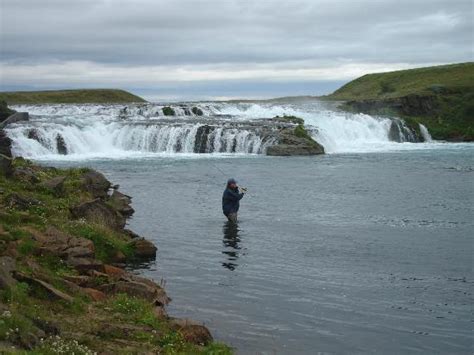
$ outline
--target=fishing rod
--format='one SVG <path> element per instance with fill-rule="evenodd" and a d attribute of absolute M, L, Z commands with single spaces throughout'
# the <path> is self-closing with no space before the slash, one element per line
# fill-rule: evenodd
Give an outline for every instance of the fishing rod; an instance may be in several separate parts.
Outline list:
<path fill-rule="evenodd" d="M 211 162 L 211 165 L 217 170 L 224 176 L 225 176 L 227 179 L 229 175 L 227 174 L 220 168 L 215 164 Z M 245 193 L 247 192 L 247 188 L 245 187 L 239 187 L 240 190 L 243 190 L 241 191 Z"/>

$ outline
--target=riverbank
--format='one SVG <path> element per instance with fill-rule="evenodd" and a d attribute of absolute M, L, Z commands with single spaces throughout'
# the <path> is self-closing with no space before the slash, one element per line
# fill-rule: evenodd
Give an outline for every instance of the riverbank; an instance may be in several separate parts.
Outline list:
<path fill-rule="evenodd" d="M 452 141 L 474 141 L 474 63 L 462 63 L 456 64 L 365 75 L 350 82 L 323 99 L 330 100 L 339 100 L 344 102 L 340 107 L 351 112 L 361 112 L 369 114 L 394 115 L 403 119 L 411 128 L 420 130 L 418 124 L 426 126 L 434 139 Z"/>
<path fill-rule="evenodd" d="M 39 166 L 20 158 L 10 159 L 9 140 L 0 130 L 1 161 L 0 168 L 0 328 L 0 352 L 16 352 L 40 354 L 63 352 L 81 354 L 104 353 L 179 353 L 228 354 L 232 351 L 226 346 L 213 342 L 211 334 L 206 327 L 190 320 L 174 319 L 167 315 L 165 308 L 170 299 L 161 285 L 150 279 L 138 276 L 124 269 L 134 263 L 155 258 L 157 249 L 152 243 L 125 228 L 127 218 L 133 214 L 130 197 L 122 193 L 101 174 L 91 169 L 59 169 Z"/>

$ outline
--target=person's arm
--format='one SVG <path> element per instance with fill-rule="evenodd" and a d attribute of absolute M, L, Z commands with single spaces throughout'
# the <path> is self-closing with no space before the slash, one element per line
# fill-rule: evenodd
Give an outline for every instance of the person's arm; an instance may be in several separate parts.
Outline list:
<path fill-rule="evenodd" d="M 229 199 L 233 200 L 237 200 L 237 201 L 243 198 L 244 194 L 242 193 L 235 192 L 229 189 L 227 189 L 226 194 Z"/>

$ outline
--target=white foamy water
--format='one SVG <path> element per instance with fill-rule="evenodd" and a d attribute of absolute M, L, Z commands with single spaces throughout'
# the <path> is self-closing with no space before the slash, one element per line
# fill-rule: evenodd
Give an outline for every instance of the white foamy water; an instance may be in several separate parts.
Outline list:
<path fill-rule="evenodd" d="M 57 159 L 61 160 L 101 158 L 134 158 L 154 156 L 191 156 L 200 154 L 263 154 L 268 146 L 277 143 L 268 133 L 272 128 L 264 121 L 259 123 L 258 119 L 287 115 L 292 115 L 303 118 L 306 126 L 314 138 L 323 145 L 327 153 L 345 153 L 384 152 L 397 150 L 436 149 L 447 145 L 432 140 L 426 127 L 419 126 L 425 143 L 409 143 L 414 139 L 413 135 L 400 120 L 395 127 L 399 143 L 390 139 L 390 131 L 394 121 L 390 118 L 348 113 L 329 108 L 326 104 L 317 102 L 295 104 L 211 103 L 184 103 L 168 105 L 157 104 L 105 105 L 20 105 L 13 108 L 19 111 L 28 111 L 31 116 L 30 121 L 13 124 L 7 128 L 8 135 L 12 138 L 14 154 L 36 159 Z M 175 116 L 165 116 L 162 109 L 167 106 L 173 109 Z"/>

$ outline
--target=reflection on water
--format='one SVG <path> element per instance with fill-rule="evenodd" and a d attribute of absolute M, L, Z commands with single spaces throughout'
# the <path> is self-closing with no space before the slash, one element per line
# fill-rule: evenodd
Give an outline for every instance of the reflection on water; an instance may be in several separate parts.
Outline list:
<path fill-rule="evenodd" d="M 221 252 L 227 256 L 227 260 L 221 264 L 224 266 L 224 267 L 232 271 L 238 266 L 237 259 L 238 259 L 241 248 L 240 244 L 241 240 L 239 236 L 239 228 L 237 224 L 228 220 L 223 227 L 223 242 L 225 249 Z"/>

